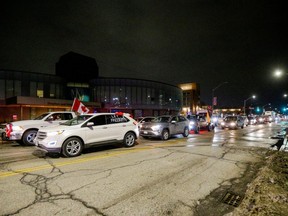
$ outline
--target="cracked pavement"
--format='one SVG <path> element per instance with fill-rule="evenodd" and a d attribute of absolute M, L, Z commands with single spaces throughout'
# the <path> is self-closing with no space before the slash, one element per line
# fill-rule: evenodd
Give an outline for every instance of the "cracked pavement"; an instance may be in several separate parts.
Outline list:
<path fill-rule="evenodd" d="M 139 144 L 133 148 L 121 148 L 95 149 L 75 158 L 50 157 L 37 155 L 32 148 L 31 151 L 35 156 L 23 161 L 1 163 L 0 169 L 0 215 L 121 215 L 210 215 L 221 215 L 233 211 L 234 207 L 221 202 L 221 198 L 228 190 L 244 196 L 247 185 L 252 179 L 264 160 L 265 154 L 269 147 L 277 141 L 269 139 L 269 135 L 280 129 L 278 125 L 274 125 L 270 127 L 250 127 L 240 130 L 219 130 L 214 133 L 204 132 L 197 135 L 192 134 L 187 138 L 179 137 L 164 141 L 139 139 Z M 14 147 L 13 152 L 18 150 Z"/>

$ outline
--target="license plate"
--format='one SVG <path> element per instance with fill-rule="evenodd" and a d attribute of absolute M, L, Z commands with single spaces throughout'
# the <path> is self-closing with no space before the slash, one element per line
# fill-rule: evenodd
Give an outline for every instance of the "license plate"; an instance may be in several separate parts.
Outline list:
<path fill-rule="evenodd" d="M 148 132 L 146 131 L 144 131 L 144 134 L 148 134 Z"/>

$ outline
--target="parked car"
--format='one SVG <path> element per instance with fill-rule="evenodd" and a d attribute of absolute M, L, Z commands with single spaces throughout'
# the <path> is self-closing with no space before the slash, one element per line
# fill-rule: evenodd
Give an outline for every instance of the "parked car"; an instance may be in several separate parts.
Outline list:
<path fill-rule="evenodd" d="M 186 117 L 179 115 L 164 115 L 156 117 L 153 121 L 149 122 L 144 122 L 140 127 L 140 135 L 144 138 L 149 138 L 153 137 L 160 138 L 163 140 L 168 140 L 172 135 L 181 134 L 185 137 L 188 137 L 189 133 L 189 121 Z"/>
<path fill-rule="evenodd" d="M 50 112 L 44 113 L 41 115 L 32 120 L 27 120 L 15 121 L 7 124 L 6 126 L 6 130 L 5 132 L 7 141 L 8 140 L 15 141 L 21 145 L 34 145 L 33 141 L 36 136 L 37 132 L 40 128 L 51 126 L 56 124 L 57 125 L 70 119 L 71 119 L 76 116 L 75 112 L 65 111 L 59 111 L 55 112 Z"/>
<path fill-rule="evenodd" d="M 50 153 L 60 153 L 66 157 L 72 157 L 80 155 L 85 148 L 102 145 L 109 145 L 118 143 L 122 143 L 126 147 L 131 147 L 135 145 L 136 140 L 139 136 L 139 132 L 136 121 L 128 114 L 122 113 L 92 113 L 90 114 L 84 114 L 76 117 L 60 125 L 44 128 L 39 130 L 35 139 L 34 140 L 35 145 L 41 150 Z"/>
<path fill-rule="evenodd" d="M 244 121 L 242 117 L 240 116 L 234 116 L 230 115 L 232 116 L 226 116 L 223 120 L 223 122 L 221 122 L 221 128 L 224 129 L 226 128 L 231 129 L 244 128 Z"/>

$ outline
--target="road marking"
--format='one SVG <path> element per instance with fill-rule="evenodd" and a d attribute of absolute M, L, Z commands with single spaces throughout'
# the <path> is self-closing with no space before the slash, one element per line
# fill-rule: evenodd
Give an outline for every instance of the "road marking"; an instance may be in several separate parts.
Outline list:
<path fill-rule="evenodd" d="M 109 152 L 104 155 L 91 156 L 89 157 L 74 159 L 67 161 L 60 162 L 53 164 L 55 167 L 59 167 L 64 166 L 91 161 L 101 159 L 118 156 L 121 155 L 134 152 L 139 152 L 144 150 L 153 149 L 157 147 L 151 146 L 145 146 L 145 147 L 130 149 L 123 151 Z M 0 172 L 0 178 L 3 178 L 12 176 L 25 173 L 33 172 L 41 170 L 49 169 L 54 168 L 49 164 L 45 164 L 47 165 L 44 165 L 33 167 L 16 170 L 3 172 Z"/>

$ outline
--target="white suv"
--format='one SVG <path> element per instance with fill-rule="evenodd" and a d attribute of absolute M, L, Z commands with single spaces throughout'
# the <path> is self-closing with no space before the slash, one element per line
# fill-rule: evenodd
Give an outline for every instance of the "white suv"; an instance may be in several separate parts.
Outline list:
<path fill-rule="evenodd" d="M 15 141 L 21 145 L 34 145 L 33 141 L 39 129 L 53 125 L 58 125 L 61 123 L 71 119 L 75 117 L 76 116 L 75 112 L 69 111 L 56 111 L 54 112 L 50 112 L 44 113 L 41 115 L 32 120 L 24 120 L 16 121 L 6 124 L 5 137 L 6 140 Z"/>
<path fill-rule="evenodd" d="M 60 125 L 42 129 L 39 130 L 34 141 L 35 144 L 39 149 L 49 153 L 61 153 L 66 157 L 72 157 L 80 155 L 84 148 L 100 145 L 104 145 L 122 142 L 125 147 L 130 147 L 134 146 L 136 140 L 139 136 L 138 125 L 136 121 L 128 114 L 120 113 L 95 113 L 93 114 L 86 114 L 78 116 Z"/>

